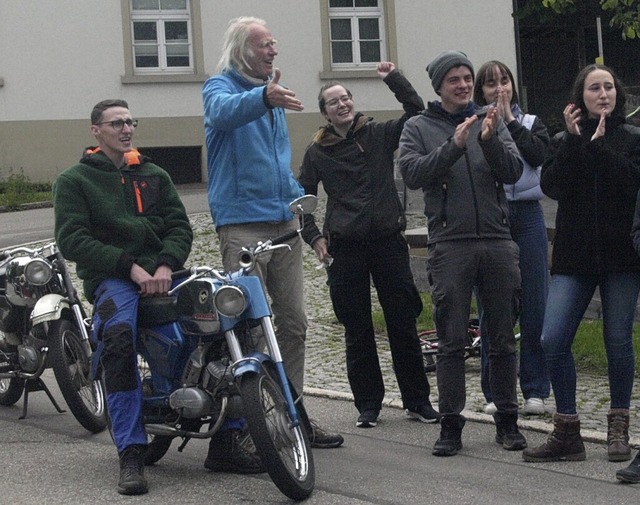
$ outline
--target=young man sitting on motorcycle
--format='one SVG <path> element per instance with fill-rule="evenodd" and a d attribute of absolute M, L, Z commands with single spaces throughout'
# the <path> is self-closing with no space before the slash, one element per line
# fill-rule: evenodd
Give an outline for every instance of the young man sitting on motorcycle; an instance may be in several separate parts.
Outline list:
<path fill-rule="evenodd" d="M 142 390 L 136 362 L 137 310 L 139 298 L 167 294 L 171 284 L 171 273 L 182 266 L 191 251 L 192 231 L 184 207 L 168 174 L 132 147 L 133 134 L 138 123 L 132 116 L 125 100 L 106 100 L 95 105 L 91 114 L 91 131 L 99 146 L 87 149 L 79 163 L 65 170 L 56 180 L 54 188 L 55 236 L 60 250 L 65 258 L 76 263 L 77 275 L 83 280 L 85 296 L 94 305 L 93 338 L 98 344 L 106 388 L 108 409 L 113 437 L 120 458 L 120 477 L 117 491 L 122 494 L 144 494 L 148 489 L 143 470 L 147 438 L 142 421 Z"/>

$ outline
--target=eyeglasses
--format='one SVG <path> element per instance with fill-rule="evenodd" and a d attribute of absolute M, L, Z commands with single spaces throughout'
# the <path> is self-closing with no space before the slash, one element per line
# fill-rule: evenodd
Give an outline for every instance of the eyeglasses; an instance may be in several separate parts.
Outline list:
<path fill-rule="evenodd" d="M 330 100 L 325 103 L 325 107 L 333 107 L 338 106 L 339 103 L 346 103 L 352 100 L 352 97 L 349 95 L 343 95 L 343 96 Z"/>
<path fill-rule="evenodd" d="M 138 120 L 130 119 L 123 120 L 119 118 L 118 120 L 108 121 L 96 123 L 96 125 L 108 124 L 116 130 L 123 130 L 125 123 L 129 127 L 133 129 L 138 126 Z"/>

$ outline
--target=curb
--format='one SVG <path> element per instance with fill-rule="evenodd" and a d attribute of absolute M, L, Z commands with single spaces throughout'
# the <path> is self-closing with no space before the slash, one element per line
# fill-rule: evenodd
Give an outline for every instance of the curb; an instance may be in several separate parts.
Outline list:
<path fill-rule="evenodd" d="M 53 201 L 44 201 L 42 202 L 37 202 L 21 204 L 16 206 L 0 206 L 0 213 L 12 212 L 19 211 L 53 207 Z"/>
<path fill-rule="evenodd" d="M 311 396 L 322 398 L 353 402 L 353 395 L 349 393 L 324 389 L 309 387 L 304 387 L 304 394 Z M 518 426 L 524 430 L 539 432 L 548 434 L 552 432 L 553 426 L 551 422 L 547 421 L 522 419 L 521 417 L 518 421 Z M 581 435 L 584 441 L 593 443 L 606 444 L 607 440 L 607 434 L 594 430 L 581 430 Z M 493 416 L 464 409 L 462 413 L 468 421 L 477 422 L 487 424 L 494 424 Z M 389 400 L 385 399 L 383 402 L 383 406 L 392 408 L 401 409 L 403 408 L 400 400 L 396 399 Z M 640 447 L 640 437 L 630 437 L 630 445 L 633 449 Z"/>

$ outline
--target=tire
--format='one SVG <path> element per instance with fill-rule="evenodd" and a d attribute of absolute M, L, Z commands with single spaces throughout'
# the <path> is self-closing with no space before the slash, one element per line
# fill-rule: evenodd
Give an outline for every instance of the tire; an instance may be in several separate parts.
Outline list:
<path fill-rule="evenodd" d="M 25 379 L 12 378 L 10 379 L 0 379 L 0 405 L 5 406 L 13 406 L 21 397 L 25 387 Z"/>
<path fill-rule="evenodd" d="M 295 501 L 305 500 L 312 492 L 315 484 L 315 468 L 309 440 L 302 420 L 298 426 L 292 429 L 285 399 L 278 381 L 275 366 L 271 363 L 266 363 L 259 373 L 249 373 L 242 377 L 241 390 L 243 405 L 251 436 L 264 465 L 273 481 L 283 494 Z"/>
<path fill-rule="evenodd" d="M 435 372 L 437 367 L 437 351 L 438 337 L 436 331 L 421 332 L 419 336 L 423 359 L 423 365 L 425 373 Z"/>
<path fill-rule="evenodd" d="M 91 359 L 87 356 L 77 327 L 68 320 L 62 319 L 51 322 L 48 336 L 49 346 L 49 362 L 53 369 L 60 390 L 70 410 L 81 425 L 90 432 L 97 433 L 104 430 L 107 426 L 106 413 L 106 401 L 102 381 L 91 378 Z"/>
<path fill-rule="evenodd" d="M 174 437 L 159 435 L 147 435 L 148 443 L 144 458 L 144 464 L 148 466 L 157 463 L 168 451 L 174 439 Z"/>

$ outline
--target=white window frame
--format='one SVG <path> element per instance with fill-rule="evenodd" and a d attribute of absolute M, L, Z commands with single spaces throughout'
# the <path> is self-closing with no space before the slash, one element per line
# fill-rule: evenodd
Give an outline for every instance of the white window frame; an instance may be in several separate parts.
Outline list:
<path fill-rule="evenodd" d="M 364 40 L 360 38 L 359 25 L 359 20 L 363 18 L 369 19 L 374 18 L 378 20 L 380 57 L 379 61 L 386 61 L 386 46 L 385 42 L 386 38 L 385 33 L 383 5 L 384 0 L 378 0 L 378 7 L 363 7 L 333 8 L 329 6 L 329 25 L 331 25 L 331 21 L 337 19 L 346 19 L 350 20 L 352 40 L 351 41 L 353 61 L 344 63 L 337 63 L 333 61 L 333 54 L 331 54 L 331 68 L 334 70 L 349 69 L 375 69 L 377 62 L 363 62 L 360 60 L 361 54 L 361 42 Z M 329 26 L 330 44 L 332 48 L 333 39 L 331 37 L 331 26 Z M 368 39 L 365 41 L 372 41 Z"/>
<path fill-rule="evenodd" d="M 134 74 L 141 75 L 145 74 L 180 73 L 193 73 L 193 48 L 192 40 L 191 19 L 188 0 L 185 0 L 186 10 L 133 10 L 133 0 L 131 0 L 131 20 L 132 54 L 134 66 Z M 180 45 L 188 45 L 188 51 L 189 65 L 180 67 L 172 67 L 168 65 L 168 53 L 167 48 L 172 45 L 172 42 L 166 40 L 165 29 L 165 23 L 173 21 L 184 22 L 187 26 L 187 31 L 188 41 L 180 41 Z M 146 46 L 152 46 L 157 48 L 158 63 L 158 67 L 136 67 L 136 48 L 141 48 Z M 156 27 L 157 42 L 136 42 L 134 36 L 134 26 L 136 22 L 155 23 Z"/>
<path fill-rule="evenodd" d="M 319 74 L 320 79 L 370 78 L 377 76 L 375 69 L 377 64 L 372 62 L 363 63 L 359 61 L 358 32 L 358 17 L 370 17 L 374 15 L 379 18 L 380 40 L 380 55 L 381 61 L 394 61 L 398 60 L 395 20 L 395 0 L 378 0 L 378 8 L 329 8 L 329 0 L 320 0 L 321 28 L 323 44 L 323 67 Z M 355 61 L 351 63 L 332 63 L 331 29 L 330 21 L 337 18 L 348 18 L 352 19 L 353 52 Z"/>
<path fill-rule="evenodd" d="M 123 41 L 125 73 L 121 78 L 122 84 L 132 84 L 158 82 L 203 82 L 209 77 L 204 71 L 204 63 L 200 5 L 200 0 L 187 0 L 186 10 L 139 10 L 133 11 L 131 0 L 120 0 L 123 20 Z M 157 30 L 159 47 L 159 67 L 144 67 L 136 68 L 135 63 L 135 52 L 133 32 L 133 22 L 138 21 L 155 21 L 161 25 L 166 21 L 175 21 L 187 21 L 189 40 L 184 42 L 189 44 L 189 66 L 179 67 L 167 67 L 166 42 L 164 38 L 164 28 L 160 25 Z"/>

